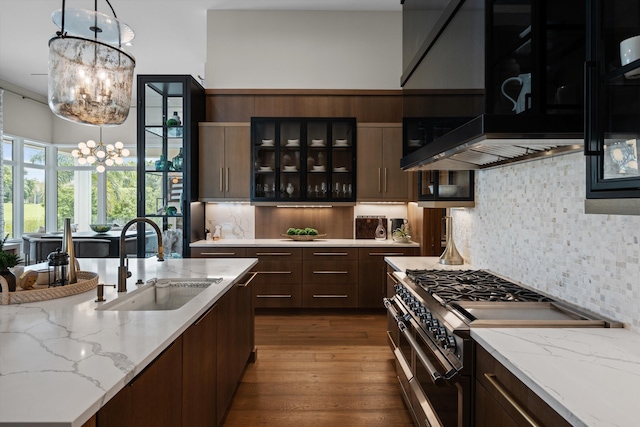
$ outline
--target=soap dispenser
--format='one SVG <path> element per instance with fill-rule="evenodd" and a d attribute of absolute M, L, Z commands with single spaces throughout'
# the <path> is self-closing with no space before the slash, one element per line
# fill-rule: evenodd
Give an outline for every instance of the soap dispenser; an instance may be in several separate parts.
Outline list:
<path fill-rule="evenodd" d="M 387 235 L 386 234 L 386 230 L 383 224 L 382 219 L 383 218 L 379 218 L 378 221 L 378 226 L 376 227 L 375 234 L 375 239 L 378 240 L 386 240 Z"/>

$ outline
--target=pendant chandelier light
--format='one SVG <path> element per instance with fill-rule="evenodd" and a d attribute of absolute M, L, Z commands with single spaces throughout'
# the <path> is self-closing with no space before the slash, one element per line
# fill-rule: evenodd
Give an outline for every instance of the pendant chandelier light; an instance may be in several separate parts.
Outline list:
<path fill-rule="evenodd" d="M 119 125 L 125 121 L 129 112 L 135 63 L 134 57 L 122 50 L 122 44 L 130 42 L 134 37 L 133 31 L 125 24 L 118 20 L 109 0 L 105 0 L 111 10 L 113 17 L 97 12 L 97 0 L 94 1 L 94 10 L 74 9 L 66 9 L 64 0 L 61 9 L 52 13 L 52 20 L 60 29 L 49 42 L 48 102 L 52 112 L 61 118 L 84 124 L 103 126 Z"/>
<path fill-rule="evenodd" d="M 96 171 L 100 173 L 104 172 L 107 166 L 122 165 L 125 157 L 129 156 L 130 152 L 124 146 L 122 142 L 118 141 L 115 145 L 109 144 L 105 146 L 102 141 L 102 127 L 100 127 L 100 139 L 98 143 L 92 140 L 87 141 L 86 143 L 82 142 L 78 144 L 78 149 L 74 149 L 71 154 L 75 158 L 77 158 L 78 164 L 83 165 L 87 164 L 91 165 L 96 164 Z"/>

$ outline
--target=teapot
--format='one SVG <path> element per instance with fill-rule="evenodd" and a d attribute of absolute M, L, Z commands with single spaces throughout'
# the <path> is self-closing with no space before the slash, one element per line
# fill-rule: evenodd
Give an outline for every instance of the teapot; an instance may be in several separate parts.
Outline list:
<path fill-rule="evenodd" d="M 531 107 L 530 100 L 527 100 L 527 94 L 530 98 L 531 90 L 531 73 L 524 74 L 521 74 L 516 77 L 507 78 L 501 85 L 501 91 L 504 96 L 513 103 L 512 111 L 514 111 L 518 114 L 523 112 L 527 109 Z M 522 86 L 519 94 L 517 100 L 514 99 L 505 92 L 505 86 L 511 82 L 517 82 Z"/>

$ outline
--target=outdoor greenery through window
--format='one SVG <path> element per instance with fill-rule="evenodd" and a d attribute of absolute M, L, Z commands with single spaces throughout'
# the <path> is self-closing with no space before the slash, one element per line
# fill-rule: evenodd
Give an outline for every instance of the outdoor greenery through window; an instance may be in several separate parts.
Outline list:
<path fill-rule="evenodd" d="M 129 147 L 132 152 L 123 165 L 108 167 L 106 172 L 101 174 L 96 172 L 95 167 L 77 165 L 70 153 L 76 146 L 63 146 L 29 141 L 19 137 L 3 135 L 3 198 L 4 206 L 5 234 L 9 234 L 9 239 L 19 239 L 22 234 L 45 230 L 49 232 L 62 230 L 65 218 L 71 218 L 71 224 L 77 224 L 78 231 L 90 231 L 89 225 L 95 223 L 124 224 L 137 216 L 137 180 L 135 147 Z"/>

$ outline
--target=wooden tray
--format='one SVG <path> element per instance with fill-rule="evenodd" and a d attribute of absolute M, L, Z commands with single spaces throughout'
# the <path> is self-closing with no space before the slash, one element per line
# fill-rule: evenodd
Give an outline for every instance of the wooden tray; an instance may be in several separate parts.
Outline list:
<path fill-rule="evenodd" d="M 34 285 L 30 290 L 25 290 L 18 286 L 15 292 L 9 292 L 8 285 L 5 279 L 0 276 L 0 285 L 2 288 L 2 293 L 0 293 L 0 304 L 4 305 L 35 302 L 48 300 L 75 295 L 96 288 L 98 281 L 98 274 L 92 272 L 78 271 L 77 276 L 78 282 L 74 284 L 55 287 L 48 287 L 48 285 Z"/>
<path fill-rule="evenodd" d="M 281 236 L 287 238 L 291 239 L 295 241 L 311 241 L 317 238 L 325 237 L 326 235 L 327 234 L 307 235 L 295 235 L 281 234 Z"/>

